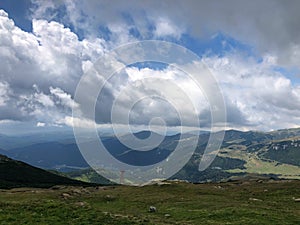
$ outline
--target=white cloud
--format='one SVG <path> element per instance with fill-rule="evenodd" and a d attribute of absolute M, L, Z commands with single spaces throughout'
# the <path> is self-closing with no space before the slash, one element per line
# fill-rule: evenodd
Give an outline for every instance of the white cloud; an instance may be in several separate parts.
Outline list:
<path fill-rule="evenodd" d="M 1 69 L 0 76 L 0 120 L 43 120 L 41 121 L 53 120 L 48 122 L 53 123 L 67 114 L 72 113 L 70 109 L 73 103 L 72 98 L 77 84 L 84 71 L 88 69 L 87 65 L 92 63 L 91 61 L 97 59 L 103 52 L 105 43 L 102 39 L 98 38 L 78 40 L 77 35 L 61 24 L 56 22 L 48 22 L 44 20 L 33 20 L 33 33 L 26 32 L 17 27 L 5 11 L 0 10 L 0 65 Z"/>
<path fill-rule="evenodd" d="M 35 20 L 35 18 L 32 22 L 33 30 L 33 32 L 39 41 L 42 47 L 47 48 L 47 49 L 51 47 L 51 50 L 55 51 L 59 51 L 62 53 L 68 54 L 72 54 L 76 55 L 80 53 L 81 47 L 76 34 L 72 32 L 69 28 L 65 28 L 64 25 L 61 24 L 54 21 L 49 22 L 45 20 Z"/>
<path fill-rule="evenodd" d="M 205 61 L 209 66 L 219 82 L 223 92 L 227 100 L 242 113 L 248 124 L 235 123 L 235 126 L 242 126 L 254 129 L 262 130 L 277 129 L 284 127 L 291 126 L 300 125 L 300 120 L 299 116 L 300 110 L 300 85 L 292 84 L 290 80 L 274 70 L 273 60 L 265 60 L 259 63 L 252 58 L 246 58 L 242 55 L 235 55 L 229 54 L 223 57 L 216 57 L 206 58 Z M 229 124 L 234 127 L 234 124 Z"/>
<path fill-rule="evenodd" d="M 290 5 L 274 10 L 282 16 L 282 23 L 276 19 L 273 26 L 269 26 L 271 19 L 275 17 L 269 13 L 263 14 L 255 12 L 256 6 L 248 2 L 249 12 L 244 11 L 248 7 L 237 4 L 241 11 L 235 10 L 225 5 L 224 11 L 217 14 L 211 3 L 205 2 L 199 3 L 195 1 L 186 3 L 178 1 L 173 4 L 154 2 L 146 2 L 116 3 L 93 1 L 86 2 L 78 1 L 55 2 L 33 1 L 38 5 L 33 16 L 33 33 L 25 32 L 18 28 L 3 10 L 0 10 L 0 120 L 26 120 L 43 121 L 47 124 L 60 122 L 71 126 L 74 122 L 79 126 L 93 126 L 94 122 L 88 119 L 81 121 L 71 121 L 71 108 L 74 103 L 73 97 L 76 85 L 83 73 L 88 71 L 99 56 L 117 45 L 137 40 L 130 31 L 140 32 L 141 38 L 156 38 L 173 37 L 179 40 L 184 32 L 188 32 L 195 37 L 203 37 L 203 31 L 207 29 L 209 34 L 219 29 L 256 47 L 262 54 L 262 61 L 240 54 L 238 49 L 222 56 L 209 56 L 204 59 L 219 81 L 225 96 L 228 113 L 229 127 L 257 129 L 275 129 L 299 124 L 300 87 L 290 79 L 273 69 L 279 65 L 296 65 L 299 69 L 300 44 L 298 31 L 288 19 L 294 20 L 299 17 L 295 14 L 287 16 L 286 12 Z M 126 69 L 122 76 L 118 76 L 109 81 L 104 92 L 104 100 L 98 122 L 109 122 L 109 105 L 127 83 L 134 88 L 126 90 L 122 104 L 126 107 L 132 99 L 145 95 L 164 93 L 175 98 L 184 108 L 185 102 L 180 94 L 168 84 L 158 81 L 152 83 L 155 90 L 149 86 L 144 77 L 163 78 L 167 81 L 178 83 L 188 94 L 197 107 L 198 114 L 206 116 L 207 102 L 198 92 L 198 88 L 187 79 L 177 76 L 171 67 L 159 71 L 148 68 L 142 69 L 131 67 Z M 133 110 L 132 116 L 140 123 L 152 115 L 162 115 L 172 125 L 177 125 L 176 115 L 164 102 L 148 99 Z M 68 7 L 66 14 L 61 20 L 56 19 L 57 7 L 62 4 Z M 97 32 L 101 26 L 108 29 L 109 37 L 105 40 Z M 264 24 L 248 19 L 252 17 L 256 14 Z M 80 39 L 73 29 L 84 34 Z M 72 30 L 62 24 L 73 24 Z M 132 3 L 136 5 L 136 10 L 131 10 Z M 267 4 L 262 2 L 263 13 Z M 123 12 L 129 12 L 125 20 Z M 278 6 L 276 0 L 271 6 Z M 58 22 L 51 21 L 54 17 Z M 188 15 L 184 19 L 182 15 Z M 292 36 L 294 30 L 296 36 Z M 187 118 L 189 112 L 185 112 Z"/>
<path fill-rule="evenodd" d="M 111 33 L 110 40 L 110 44 L 112 48 L 113 48 L 122 44 L 128 44 L 126 43 L 137 41 L 137 39 L 132 35 L 129 33 L 131 27 L 124 23 L 109 23 L 107 26 L 109 30 Z"/>
<path fill-rule="evenodd" d="M 128 74 L 130 82 L 134 82 L 141 81 L 141 83 L 137 83 L 137 85 L 142 85 L 146 86 L 147 85 L 147 78 L 157 78 L 157 83 L 155 83 L 157 90 L 161 90 L 161 93 L 166 94 L 166 96 L 171 96 L 178 101 L 182 101 L 183 105 L 186 100 L 182 93 L 177 92 L 172 88 L 171 83 L 173 83 L 183 91 L 189 98 L 192 102 L 198 112 L 208 107 L 208 103 L 200 88 L 197 83 L 194 82 L 189 75 L 183 72 L 172 66 L 169 66 L 164 69 L 160 70 L 155 70 L 148 68 L 144 68 L 140 69 L 136 67 L 132 67 L 126 68 L 126 73 Z M 159 79 L 170 81 L 169 89 L 166 89 L 163 83 L 160 83 Z M 140 91 L 143 92 L 144 88 L 141 88 Z M 153 85 L 153 83 L 150 83 L 149 86 Z M 152 80 L 148 81 L 148 82 L 152 82 Z"/>
<path fill-rule="evenodd" d="M 175 37 L 180 37 L 180 30 L 183 30 L 190 35 L 197 38 L 204 39 L 208 38 L 217 32 L 221 32 L 229 35 L 242 42 L 253 46 L 255 51 L 259 51 L 261 55 L 270 54 L 276 55 L 279 64 L 285 66 L 295 66 L 299 67 L 300 61 L 300 24 L 299 26 L 300 15 L 298 11 L 300 4 L 298 0 L 291 0 L 283 4 L 281 0 L 250 1 L 242 0 L 231 0 L 219 2 L 212 0 L 204 0 L 200 1 L 190 0 L 184 1 L 176 0 L 154 1 L 143 1 L 135 0 L 128 2 L 120 0 L 111 5 L 111 1 L 100 1 L 96 0 L 84 1 L 77 0 L 73 1 L 68 0 L 56 1 L 52 0 L 47 2 L 34 0 L 37 4 L 34 17 L 39 19 L 44 18 L 50 20 L 54 18 L 58 21 L 70 23 L 77 29 L 84 33 L 88 36 L 99 35 L 99 27 L 107 27 L 107 22 L 129 26 L 134 25 L 144 39 L 151 38 L 151 34 L 164 35 L 175 35 Z M 62 11 L 65 6 L 65 16 L 62 18 L 56 15 L 58 7 Z M 148 27 L 154 27 L 153 31 Z"/>
<path fill-rule="evenodd" d="M 56 88 L 50 87 L 50 93 L 57 97 L 59 99 L 59 103 L 62 104 L 62 105 L 70 108 L 78 106 L 77 105 L 77 103 L 72 99 L 71 95 L 65 92 L 61 89 L 60 88 Z"/>
<path fill-rule="evenodd" d="M 60 120 L 59 123 L 64 124 L 71 127 L 77 127 L 81 128 L 92 129 L 96 127 L 96 123 L 92 120 L 87 119 L 77 118 L 69 116 L 66 116 L 66 117 Z"/>
<path fill-rule="evenodd" d="M 50 97 L 51 96 L 46 95 L 43 93 L 34 93 L 34 98 L 40 103 L 44 106 L 47 107 L 52 107 L 54 106 L 54 102 L 53 101 Z"/>
<path fill-rule="evenodd" d="M 171 20 L 164 18 L 160 18 L 155 21 L 155 30 L 154 35 L 157 37 L 165 37 L 169 36 L 174 37 L 179 40 L 183 32 L 182 29 L 181 29 L 174 24 Z"/>
<path fill-rule="evenodd" d="M 0 82 L 0 106 L 6 105 L 7 100 L 9 100 L 9 96 L 8 95 L 10 91 L 9 86 L 6 82 Z"/>
<path fill-rule="evenodd" d="M 46 124 L 42 122 L 37 122 L 36 126 L 39 127 L 45 127 Z"/>
<path fill-rule="evenodd" d="M 31 9 L 31 10 L 34 15 L 34 17 L 42 17 L 47 16 L 48 19 L 53 19 L 56 15 L 57 17 L 57 11 L 55 10 L 59 5 L 60 4 L 59 1 L 55 1 L 49 0 L 50 1 L 36 0 L 32 0 L 30 1 L 34 4 L 34 8 Z"/>

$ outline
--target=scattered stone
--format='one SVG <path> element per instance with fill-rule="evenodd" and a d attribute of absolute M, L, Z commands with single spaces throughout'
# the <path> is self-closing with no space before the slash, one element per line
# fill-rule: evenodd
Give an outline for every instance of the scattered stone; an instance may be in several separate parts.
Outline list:
<path fill-rule="evenodd" d="M 245 181 L 240 184 L 242 185 L 248 185 L 252 184 L 248 181 Z"/>
<path fill-rule="evenodd" d="M 249 198 L 250 201 L 263 201 L 261 199 L 253 198 Z"/>
<path fill-rule="evenodd" d="M 116 214 L 112 215 L 116 218 L 128 218 L 128 215 Z"/>
<path fill-rule="evenodd" d="M 66 188 L 66 186 L 60 185 L 57 185 L 53 186 L 49 189 L 56 190 L 61 190 Z"/>
<path fill-rule="evenodd" d="M 300 198 L 297 198 L 293 197 L 293 200 L 296 202 L 300 202 Z"/>
<path fill-rule="evenodd" d="M 86 194 L 90 194 L 91 193 L 88 189 L 84 188 L 83 190 L 82 188 L 82 192 L 84 192 Z"/>
<path fill-rule="evenodd" d="M 72 192 L 76 194 L 81 194 L 82 192 L 78 189 L 73 189 Z"/>
<path fill-rule="evenodd" d="M 62 193 L 62 197 L 66 198 L 70 198 L 72 196 L 70 194 L 66 193 Z"/>
<path fill-rule="evenodd" d="M 86 203 L 84 202 L 76 202 L 75 205 L 78 206 L 82 206 L 80 207 L 86 206 Z"/>
<path fill-rule="evenodd" d="M 166 214 L 163 216 L 167 217 L 170 217 L 170 214 Z"/>
<path fill-rule="evenodd" d="M 171 181 L 167 181 L 163 179 L 153 179 L 149 181 L 141 185 L 141 186 L 148 185 L 159 185 L 157 186 L 170 185 L 171 183 Z M 176 183 L 176 181 L 174 182 L 173 180 L 172 182 Z"/>
<path fill-rule="evenodd" d="M 110 195 L 107 195 L 103 198 L 107 201 L 114 201 L 116 198 L 114 196 Z"/>
<path fill-rule="evenodd" d="M 150 206 L 149 208 L 149 212 L 152 213 L 156 212 L 157 210 L 155 206 Z"/>
<path fill-rule="evenodd" d="M 102 186 L 99 186 L 95 187 L 95 190 L 107 190 L 107 188 Z"/>

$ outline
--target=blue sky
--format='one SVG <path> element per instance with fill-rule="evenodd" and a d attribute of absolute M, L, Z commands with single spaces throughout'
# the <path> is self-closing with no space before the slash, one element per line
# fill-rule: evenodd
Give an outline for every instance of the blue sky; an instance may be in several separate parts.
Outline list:
<path fill-rule="evenodd" d="M 280 1 L 205 1 L 131 1 L 127 3 L 120 1 L 42 1 L 38 0 L 12 1 L 0 1 L 0 67 L 0 133 L 6 133 L 62 129 L 78 126 L 87 127 L 95 125 L 104 130 L 110 123 L 111 107 L 126 85 L 133 85 L 134 89 L 126 92 L 126 97 L 122 103 L 126 106 L 128 99 L 137 99 L 138 104 L 131 111 L 132 125 L 137 128 L 145 129 L 153 116 L 160 115 L 168 127 L 179 127 L 178 119 L 172 109 L 163 102 L 153 99 L 141 101 L 137 97 L 161 93 L 151 89 L 145 78 L 150 76 L 163 78 L 183 88 L 196 106 L 196 112 L 204 129 L 209 129 L 209 103 L 203 94 L 199 92 L 188 78 L 171 66 L 152 63 L 137 64 L 126 67 L 109 80 L 102 92 L 96 107 L 96 121 L 92 121 L 86 114 L 80 118 L 72 119 L 72 107 L 78 105 L 74 98 L 76 87 L 83 75 L 89 71 L 99 58 L 119 46 L 129 43 L 146 40 L 161 40 L 171 42 L 182 46 L 197 54 L 213 75 L 223 93 L 227 116 L 227 128 L 246 130 L 271 130 L 284 128 L 299 127 L 300 119 L 300 30 L 298 10 L 300 6 L 299 1 L 290 1 L 283 5 Z M 177 98 L 179 102 L 184 101 L 171 90 L 171 85 L 159 86 L 159 82 L 155 87 Z"/>

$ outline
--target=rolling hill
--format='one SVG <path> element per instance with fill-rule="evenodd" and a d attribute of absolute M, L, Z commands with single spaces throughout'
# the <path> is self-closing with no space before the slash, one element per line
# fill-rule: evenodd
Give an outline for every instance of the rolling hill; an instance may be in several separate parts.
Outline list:
<path fill-rule="evenodd" d="M 61 176 L 29 165 L 20 161 L 14 160 L 0 154 L 0 188 L 28 187 L 50 187 L 56 185 L 87 185 L 87 183 L 75 180 L 70 179 L 66 177 Z"/>

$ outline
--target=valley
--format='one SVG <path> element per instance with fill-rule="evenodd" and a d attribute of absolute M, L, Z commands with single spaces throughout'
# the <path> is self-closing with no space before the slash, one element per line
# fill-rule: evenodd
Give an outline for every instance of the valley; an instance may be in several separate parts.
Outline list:
<path fill-rule="evenodd" d="M 188 140 L 191 138 L 198 138 L 198 144 L 193 155 L 185 166 L 176 174 L 171 177 L 171 179 L 178 179 L 196 183 L 214 182 L 225 181 L 232 176 L 240 176 L 248 174 L 258 174 L 279 179 L 283 178 L 288 179 L 300 179 L 300 129 L 287 129 L 269 132 L 263 132 L 249 131 L 245 132 L 234 130 L 229 130 L 225 132 L 225 136 L 220 150 L 217 156 L 211 165 L 203 172 L 198 171 L 198 167 L 209 137 L 209 132 L 201 132 L 198 137 L 191 133 L 187 133 L 182 136 L 188 148 Z M 44 140 L 46 135 L 38 134 L 44 139 L 36 138 L 40 142 L 24 146 L 24 138 L 15 138 L 14 148 L 9 147 L 12 137 L 1 136 L 2 143 L 2 147 L 8 147 L 0 152 L 14 159 L 23 161 L 31 165 L 48 170 L 55 170 L 63 173 L 71 178 L 83 181 L 99 183 L 104 182 L 103 178 L 90 168 L 82 156 L 75 142 L 71 135 L 67 135 L 66 139 L 61 138 L 62 135 L 49 135 L 50 142 Z M 175 148 L 180 138 L 180 135 L 174 135 L 166 136 L 158 147 L 150 151 L 142 152 L 131 150 L 120 142 L 117 137 L 108 135 L 101 137 L 104 144 L 113 156 L 117 159 L 124 162 L 135 165 L 147 165 L 165 159 Z M 150 131 L 143 131 L 136 134 L 139 138 L 146 138 Z M 119 174 L 115 174 L 116 179 L 115 182 L 118 182 Z M 90 141 L 87 136 L 86 140 Z M 122 138 L 126 138 L 125 134 Z"/>

